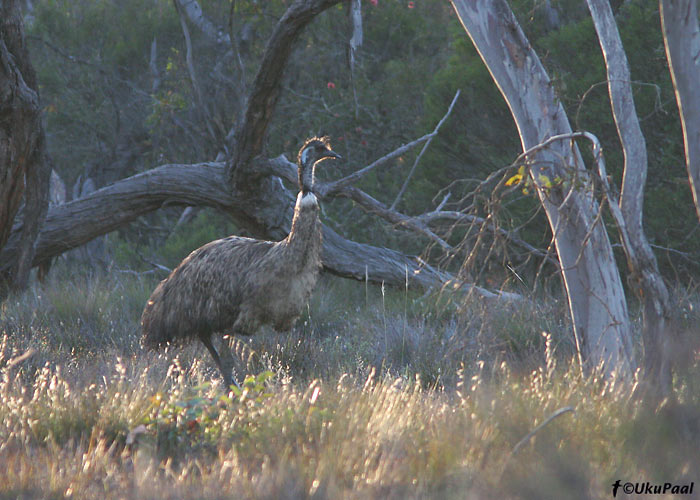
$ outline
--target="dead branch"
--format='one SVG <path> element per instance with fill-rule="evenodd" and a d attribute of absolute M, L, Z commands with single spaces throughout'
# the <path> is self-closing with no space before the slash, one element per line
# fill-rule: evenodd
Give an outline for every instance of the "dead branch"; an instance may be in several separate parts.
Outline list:
<path fill-rule="evenodd" d="M 538 432 L 555 419 L 560 416 L 566 413 L 575 411 L 573 407 L 567 406 L 557 410 L 545 419 L 542 423 L 537 426 L 519 441 L 514 447 L 509 458 L 511 458 L 517 454 L 521 447 L 525 444 Z"/>
<path fill-rule="evenodd" d="M 369 165 L 339 180 L 325 184 L 319 192 L 323 196 L 329 196 L 356 182 L 377 167 L 391 160 L 400 156 L 420 144 L 433 139 L 438 132 L 440 127 L 444 122 L 451 112 L 459 95 L 458 91 L 446 113 L 432 132 L 406 144 L 401 146 L 388 154 L 376 160 Z"/>
<path fill-rule="evenodd" d="M 204 124 L 212 140 L 216 143 L 220 142 L 212 126 L 213 121 L 208 108 L 204 99 L 202 91 L 198 81 L 197 74 L 195 70 L 193 52 L 190 34 L 188 29 L 184 11 L 180 1 L 174 0 L 175 9 L 178 13 L 186 47 L 186 63 L 191 83 L 194 93 L 198 110 L 201 115 Z M 190 2 L 190 6 L 193 3 L 199 8 L 195 2 Z"/>
<path fill-rule="evenodd" d="M 507 230 L 496 226 L 492 223 L 481 217 L 457 211 L 445 211 L 437 209 L 435 211 L 429 212 L 415 218 L 428 224 L 441 219 L 449 220 L 455 222 L 462 222 L 472 224 L 482 225 L 486 224 L 488 230 L 503 237 L 514 244 L 521 247 L 525 250 L 532 254 L 545 259 L 554 265 L 558 267 L 559 263 L 550 253 L 535 247 L 513 234 L 513 232 Z"/>
<path fill-rule="evenodd" d="M 450 114 L 459 96 L 461 91 L 458 89 L 446 113 L 436 126 L 432 133 L 433 134 L 425 143 L 419 154 L 416 158 L 406 178 L 390 208 L 390 209 L 394 210 L 404 193 L 422 157 L 440 128 Z"/>

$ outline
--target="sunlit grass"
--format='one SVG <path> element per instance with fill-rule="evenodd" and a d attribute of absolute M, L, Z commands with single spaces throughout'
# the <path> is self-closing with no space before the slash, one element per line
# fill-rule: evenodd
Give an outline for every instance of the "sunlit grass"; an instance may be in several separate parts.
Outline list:
<path fill-rule="evenodd" d="M 243 392 L 224 394 L 216 371 L 205 350 L 196 345 L 163 353 L 143 352 L 137 343 L 140 305 L 156 279 L 130 276 L 66 276 L 9 299 L 0 310 L 0 498 L 609 498 L 613 481 L 690 482 L 699 478 L 697 451 L 700 447 L 700 359 L 694 346 L 676 383 L 677 402 L 654 407 L 631 397 L 631 385 L 583 376 L 566 341 L 566 328 L 556 302 L 492 310 L 477 302 L 449 313 L 426 316 L 427 300 L 404 290 L 380 290 L 341 281 L 323 282 L 305 316 L 288 336 L 266 332 L 243 343 L 248 359 L 241 359 L 239 381 L 248 373 Z M 79 316 L 91 327 L 89 345 L 68 334 L 80 330 Z M 571 407 L 526 440 L 522 439 L 556 412 Z M 681 306 L 686 315 L 698 315 L 690 302 Z"/>

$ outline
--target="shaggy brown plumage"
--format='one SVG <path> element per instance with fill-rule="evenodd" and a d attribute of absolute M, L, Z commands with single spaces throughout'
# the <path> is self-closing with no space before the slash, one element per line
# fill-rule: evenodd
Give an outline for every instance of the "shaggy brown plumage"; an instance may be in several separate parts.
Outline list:
<path fill-rule="evenodd" d="M 289 330 L 307 301 L 316 282 L 321 265 L 321 228 L 318 203 L 313 191 L 315 166 L 322 160 L 341 157 L 330 149 L 328 138 L 310 138 L 301 148 L 298 158 L 300 192 L 297 199 L 290 233 L 283 241 L 273 242 L 233 236 L 211 242 L 199 248 L 186 257 L 169 276 L 158 285 L 147 302 L 141 318 L 143 344 L 151 349 L 199 338 L 205 345 L 219 367 L 227 387 L 234 383 L 232 376 L 233 361 L 230 351 L 223 342 L 219 353 L 212 343 L 212 334 L 223 334 L 229 330 L 234 335 L 253 335 L 261 325 L 269 324 L 279 331 Z"/>

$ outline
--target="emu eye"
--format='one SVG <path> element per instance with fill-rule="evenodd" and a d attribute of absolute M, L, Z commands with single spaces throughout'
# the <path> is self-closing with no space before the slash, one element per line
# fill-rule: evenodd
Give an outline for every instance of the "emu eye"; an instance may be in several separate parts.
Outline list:
<path fill-rule="evenodd" d="M 325 149 L 326 148 L 320 145 L 317 145 L 315 148 L 316 152 L 323 152 Z"/>

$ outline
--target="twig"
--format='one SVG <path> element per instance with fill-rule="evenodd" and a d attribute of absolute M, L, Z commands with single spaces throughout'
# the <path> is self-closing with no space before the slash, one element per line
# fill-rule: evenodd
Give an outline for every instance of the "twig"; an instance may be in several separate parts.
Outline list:
<path fill-rule="evenodd" d="M 594 136 L 588 132 L 573 132 L 552 136 L 544 141 L 534 146 L 520 154 L 513 163 L 513 165 L 517 165 L 526 158 L 546 148 L 553 143 L 557 141 L 568 140 L 585 137 L 590 140 L 590 136 Z M 598 142 L 597 139 L 593 142 Z"/>
<path fill-rule="evenodd" d="M 190 35 L 183 9 L 178 0 L 174 0 L 174 5 L 179 17 L 181 26 L 185 40 L 186 50 L 186 63 L 194 93 L 196 98 L 198 111 L 201 113 L 204 124 L 212 139 L 216 143 L 218 143 L 217 136 L 211 126 L 212 120 L 208 109 L 204 101 L 202 92 L 198 82 L 194 65 L 192 44 Z"/>
<path fill-rule="evenodd" d="M 423 155 L 429 146 L 433 139 L 437 134 L 439 129 L 449 116 L 459 96 L 461 91 L 458 89 L 446 113 L 436 126 L 432 133 L 431 137 L 426 141 L 422 149 L 416 159 L 393 203 L 391 204 L 390 209 L 394 210 L 403 195 Z"/>
<path fill-rule="evenodd" d="M 509 464 L 513 457 L 517 454 L 521 447 L 527 443 L 533 436 L 555 419 L 564 414 L 570 412 L 575 412 L 574 408 L 570 406 L 566 406 L 557 410 L 548 417 L 540 424 L 533 429 L 516 444 L 503 465 L 501 472 L 501 477 L 505 472 Z"/>
<path fill-rule="evenodd" d="M 532 254 L 545 259 L 555 266 L 559 265 L 558 261 L 552 257 L 551 252 L 546 251 L 538 248 L 517 237 L 511 232 L 505 229 L 497 227 L 492 223 L 481 217 L 464 213 L 457 211 L 445 211 L 435 210 L 435 211 L 423 214 L 415 218 L 428 224 L 439 219 L 445 219 L 457 222 L 465 222 L 482 225 L 486 224 L 486 228 L 495 234 L 499 234 L 508 240 L 526 250 Z"/>
<path fill-rule="evenodd" d="M 448 192 L 444 197 L 437 207 L 436 207 L 435 211 L 438 212 L 442 210 L 447 202 L 451 196 L 451 192 Z"/>
<path fill-rule="evenodd" d="M 517 443 L 514 447 L 511 453 L 510 458 L 516 455 L 521 447 L 525 444 L 538 432 L 556 418 L 568 412 L 575 412 L 574 408 L 570 406 L 566 406 L 557 410 L 548 417 L 540 424 L 532 430 Z"/>
<path fill-rule="evenodd" d="M 154 274 L 157 270 L 153 269 L 146 271 L 140 272 L 128 269 L 118 269 L 114 268 L 114 272 L 126 274 L 130 274 L 135 276 L 139 276 L 149 274 Z"/>
<path fill-rule="evenodd" d="M 665 252 L 670 253 L 677 255 L 682 259 L 688 262 L 693 264 L 697 264 L 698 260 L 694 258 L 691 253 L 682 251 L 672 248 L 650 243 L 649 246 L 654 249 Z M 614 248 L 619 248 L 623 247 L 620 243 L 615 243 L 611 245 Z"/>
<path fill-rule="evenodd" d="M 318 194 L 325 197 L 339 191 L 343 188 L 354 183 L 371 171 L 377 167 L 395 158 L 400 156 L 418 145 L 433 138 L 437 133 L 438 128 L 442 124 L 449 114 L 454 104 L 454 100 L 448 111 L 434 131 L 406 144 L 401 146 L 388 154 L 376 160 L 369 165 L 345 177 L 333 182 L 325 184 Z M 459 90 L 455 98 L 459 95 Z"/>
<path fill-rule="evenodd" d="M 144 262 L 151 265 L 156 268 L 165 272 L 169 273 L 173 270 L 165 266 L 152 261 L 143 256 L 140 252 L 136 251 L 137 256 Z"/>
<path fill-rule="evenodd" d="M 35 354 L 36 350 L 34 348 L 30 348 L 22 354 L 11 359 L 7 363 L 5 368 L 10 369 L 16 365 L 26 360 Z"/>

